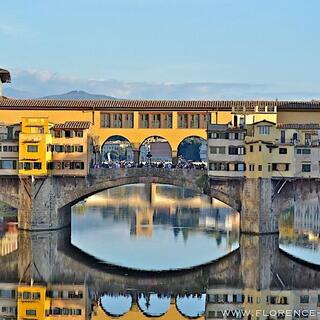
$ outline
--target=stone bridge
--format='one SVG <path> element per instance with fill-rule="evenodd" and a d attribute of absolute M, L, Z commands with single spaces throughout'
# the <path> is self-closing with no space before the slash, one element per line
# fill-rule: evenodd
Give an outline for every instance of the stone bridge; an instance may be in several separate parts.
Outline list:
<path fill-rule="evenodd" d="M 292 200 L 308 194 L 318 194 L 319 184 L 315 179 L 289 181 L 282 189 L 281 194 L 277 194 L 277 186 L 280 182 L 269 179 L 246 179 L 208 178 L 206 171 L 191 169 L 136 168 L 117 169 L 93 169 L 87 177 L 56 176 L 39 178 L 27 177 L 0 177 L 0 201 L 6 202 L 12 206 L 18 208 L 19 214 L 19 228 L 26 230 L 54 230 L 70 225 L 71 219 L 71 206 L 83 199 L 100 191 L 127 184 L 146 183 L 154 183 L 167 184 L 190 189 L 198 193 L 204 193 L 223 202 L 241 212 L 241 231 L 245 233 L 258 234 L 276 233 L 279 231 L 278 222 L 283 205 Z"/>
<path fill-rule="evenodd" d="M 241 189 L 241 180 L 217 179 L 210 184 L 205 171 L 192 169 L 129 168 L 117 169 L 93 169 L 87 177 L 56 176 L 39 178 L 25 177 L 16 178 L 4 177 L 0 177 L 0 200 L 5 202 L 19 210 L 19 228 L 26 230 L 45 230 L 58 229 L 66 226 L 70 224 L 70 207 L 79 201 L 97 192 L 111 188 L 128 184 L 145 183 L 149 184 L 154 183 L 167 184 L 190 189 L 198 193 L 203 193 L 220 200 L 234 208 L 240 211 L 241 205 L 240 195 Z"/>

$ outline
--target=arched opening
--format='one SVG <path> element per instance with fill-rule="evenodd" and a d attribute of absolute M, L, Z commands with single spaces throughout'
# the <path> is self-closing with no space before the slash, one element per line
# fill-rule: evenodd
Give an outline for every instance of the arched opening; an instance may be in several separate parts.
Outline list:
<path fill-rule="evenodd" d="M 127 313 L 130 309 L 132 304 L 132 297 L 129 295 L 112 295 L 104 294 L 100 299 L 100 304 L 105 313 L 109 316 L 114 317 L 118 317 L 122 316 Z"/>
<path fill-rule="evenodd" d="M 203 138 L 196 136 L 189 136 L 182 140 L 179 145 L 178 148 L 177 154 L 179 163 L 189 163 L 187 162 L 201 163 L 206 164 L 207 162 L 207 141 Z"/>
<path fill-rule="evenodd" d="M 176 306 L 181 315 L 187 318 L 191 318 L 195 319 L 202 316 L 205 312 L 206 298 L 206 294 L 198 294 L 200 295 L 176 297 Z"/>
<path fill-rule="evenodd" d="M 152 136 L 145 139 L 140 146 L 140 150 L 139 161 L 142 164 L 146 165 L 151 164 L 158 165 L 172 162 L 172 149 L 169 143 L 165 138 L 158 136 Z"/>
<path fill-rule="evenodd" d="M 138 300 L 138 305 L 141 311 L 144 314 L 148 316 L 154 317 L 158 317 L 164 315 L 168 310 L 170 306 L 170 297 L 164 297 L 166 296 L 161 297 L 156 294 L 150 294 L 148 295 L 142 295 Z"/>
<path fill-rule="evenodd" d="M 118 163 L 123 161 L 128 162 L 133 162 L 134 158 L 132 145 L 128 139 L 122 136 L 118 135 L 116 135 L 109 137 L 103 144 L 101 149 L 102 163 L 105 164 Z"/>

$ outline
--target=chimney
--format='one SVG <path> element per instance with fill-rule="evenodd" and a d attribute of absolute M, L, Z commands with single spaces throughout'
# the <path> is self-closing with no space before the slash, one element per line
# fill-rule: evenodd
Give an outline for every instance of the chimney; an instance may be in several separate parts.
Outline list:
<path fill-rule="evenodd" d="M 5 83 L 10 83 L 11 81 L 11 77 L 9 71 L 0 68 L 0 96 L 1 98 L 3 94 L 2 89 L 2 84 Z"/>

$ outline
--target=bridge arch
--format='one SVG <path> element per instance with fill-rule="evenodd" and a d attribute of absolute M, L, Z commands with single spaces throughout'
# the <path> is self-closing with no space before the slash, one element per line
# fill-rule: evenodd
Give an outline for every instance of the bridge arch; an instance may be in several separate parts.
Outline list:
<path fill-rule="evenodd" d="M 168 139 L 162 136 L 158 135 L 151 135 L 147 137 L 140 143 L 139 150 L 140 155 L 139 160 L 139 162 L 145 162 L 147 159 L 146 155 L 149 151 L 152 155 L 152 159 L 157 160 L 165 160 L 172 161 L 172 147 Z"/>
<path fill-rule="evenodd" d="M 111 135 L 105 139 L 101 147 L 101 153 L 102 161 L 112 161 L 116 160 L 117 161 L 122 160 L 133 161 L 134 155 L 133 150 L 133 146 L 129 139 L 122 135 Z"/>
<path fill-rule="evenodd" d="M 183 297 L 178 296 L 176 299 L 176 308 L 181 315 L 186 318 L 191 319 L 197 319 L 203 316 L 205 312 L 206 298 L 206 294 L 200 294 L 202 295 L 190 296 L 192 297 L 182 296 Z M 190 310 L 190 305 L 192 310 Z"/>
<path fill-rule="evenodd" d="M 120 317 L 124 315 L 130 311 L 132 304 L 133 300 L 131 296 L 132 295 L 127 294 L 111 295 L 106 294 L 99 298 L 99 304 L 107 316 L 112 317 Z M 115 302 L 116 302 L 118 310 L 115 310 L 113 305 L 111 305 Z M 114 300 L 118 299 L 118 301 Z"/>
<path fill-rule="evenodd" d="M 140 311 L 145 315 L 149 317 L 160 317 L 166 314 L 170 308 L 170 297 L 161 297 L 161 298 L 156 294 L 152 294 L 144 295 L 144 294 L 140 297 L 138 298 L 137 305 L 138 306 Z"/>
<path fill-rule="evenodd" d="M 210 188 L 207 187 L 207 178 L 206 174 L 203 170 L 187 169 L 174 169 L 150 168 L 122 168 L 120 169 L 92 169 L 91 176 L 86 179 L 79 179 L 75 181 L 70 178 L 68 184 L 65 180 L 64 188 L 58 188 L 61 193 L 58 203 L 58 209 L 65 209 L 90 196 L 104 190 L 129 184 L 148 183 L 152 183 L 167 184 L 192 190 L 198 194 L 205 194 L 216 199 L 221 201 L 239 211 L 241 204 L 236 194 L 240 189 L 233 182 L 225 181 L 215 185 Z M 228 190 L 232 190 L 231 194 Z"/>
<path fill-rule="evenodd" d="M 186 160 L 198 161 L 202 161 L 206 162 L 207 160 L 207 140 L 203 137 L 199 135 L 189 135 L 180 141 L 180 142 L 177 147 L 177 157 L 181 156 Z M 199 148 L 196 152 L 195 148 Z"/>

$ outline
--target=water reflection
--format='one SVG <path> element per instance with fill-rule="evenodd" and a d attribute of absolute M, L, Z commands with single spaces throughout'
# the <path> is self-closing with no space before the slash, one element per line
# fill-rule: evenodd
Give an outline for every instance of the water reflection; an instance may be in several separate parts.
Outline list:
<path fill-rule="evenodd" d="M 18 236 L 17 221 L 17 217 L 15 216 L 10 216 L 8 217 L 0 217 L 0 256 L 4 256 L 18 249 Z"/>
<path fill-rule="evenodd" d="M 139 184 L 119 187 L 104 191 L 88 198 L 85 202 L 74 206 L 72 210 L 72 243 L 87 253 L 109 263 L 136 269 L 151 270 L 162 270 L 186 268 L 205 263 L 219 258 L 238 248 L 239 226 L 239 214 L 231 208 L 216 200 L 212 200 L 204 195 L 198 195 L 189 190 L 168 185 L 152 184 Z"/>
<path fill-rule="evenodd" d="M 306 261 L 320 265 L 320 206 L 318 197 L 311 197 L 306 200 L 301 200 L 294 203 L 282 213 L 280 220 L 280 248 L 292 255 Z"/>
<path fill-rule="evenodd" d="M 292 201 L 283 212 L 280 223 L 281 234 L 257 236 L 243 235 L 235 239 L 241 248 L 209 264 L 181 271 L 149 272 L 128 269 L 102 263 L 82 251 L 71 243 L 71 229 L 65 229 L 48 232 L 30 232 L 18 231 L 15 217 L 2 217 L 0 225 L 0 319 L 74 319 L 103 320 L 112 319 L 135 320 L 152 318 L 174 320 L 191 319 L 289 319 L 320 319 L 320 266 L 316 266 L 319 256 L 318 236 L 319 232 L 318 216 L 319 218 L 318 202 L 312 198 L 307 201 Z M 111 207 L 110 197 L 92 198 L 82 205 L 76 207 L 74 213 L 79 219 L 86 218 L 86 206 L 90 207 L 90 212 L 101 217 L 100 223 L 108 222 L 127 226 L 126 231 L 132 240 L 151 241 L 158 228 L 168 228 L 174 242 L 174 228 L 180 229 L 177 237 L 183 236 L 182 227 L 190 228 L 188 237 L 182 239 L 182 244 L 186 246 L 194 234 L 200 231 L 217 245 L 217 236 L 212 237 L 210 233 L 230 238 L 238 220 L 229 218 L 227 208 L 209 202 L 186 191 L 161 188 L 156 192 L 165 200 L 160 202 L 157 196 L 150 202 L 146 190 L 138 186 L 139 194 L 123 189 Z M 153 217 L 140 223 L 136 217 L 138 209 L 152 207 Z M 279 245 L 283 250 L 292 247 L 292 254 L 311 263 L 296 259 L 280 250 Z M 137 199 L 126 207 L 126 196 Z M 173 198 L 180 202 L 179 206 L 174 204 Z M 141 229 L 144 225 L 149 228 L 147 232 Z M 121 207 L 115 204 L 123 200 Z M 185 212 L 179 215 L 179 210 Z M 228 248 L 228 242 L 223 244 Z"/>
<path fill-rule="evenodd" d="M 253 319 L 274 319 L 281 318 L 278 313 L 284 310 L 306 310 L 320 312 L 320 278 L 318 269 L 310 265 L 292 259 L 279 250 L 279 239 L 277 235 L 263 236 L 240 235 L 240 249 L 211 264 L 190 270 L 161 273 L 148 273 L 141 271 L 128 271 L 120 268 L 98 263 L 91 257 L 80 251 L 70 243 L 71 238 L 70 229 L 56 231 L 36 233 L 18 232 L 18 249 L 10 254 L 0 257 L 0 317 L 8 319 L 48 319 L 53 318 L 70 319 L 145 319 L 156 316 L 160 319 L 207 319 L 222 318 L 224 312 L 250 312 Z M 246 314 L 245 319 L 251 319 Z"/>

